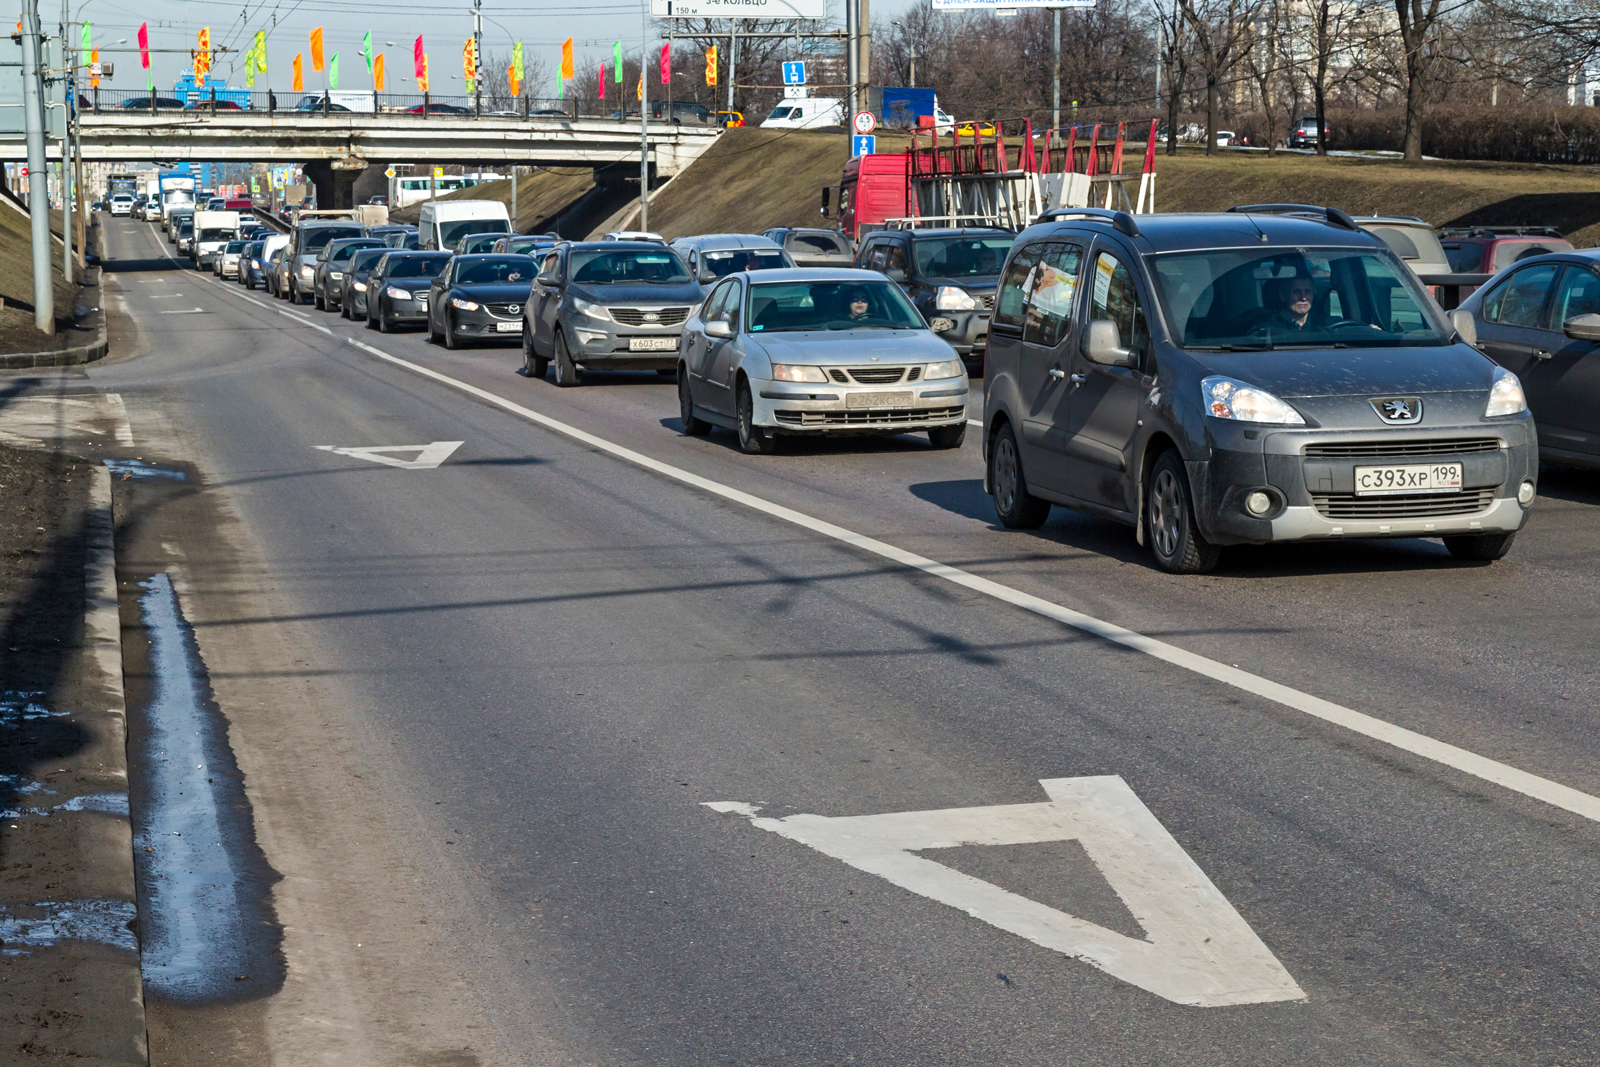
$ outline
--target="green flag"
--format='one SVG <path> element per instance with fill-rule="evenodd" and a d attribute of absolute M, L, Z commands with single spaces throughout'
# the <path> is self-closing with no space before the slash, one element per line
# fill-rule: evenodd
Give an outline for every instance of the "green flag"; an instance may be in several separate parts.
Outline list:
<path fill-rule="evenodd" d="M 370 31 L 367 31 L 363 40 L 363 55 L 369 74 L 372 72 L 373 65 L 372 36 Z"/>
<path fill-rule="evenodd" d="M 255 57 L 255 67 L 258 72 L 263 73 L 267 72 L 266 31 L 257 31 L 254 45 Z"/>
<path fill-rule="evenodd" d="M 617 41 L 614 45 L 613 53 L 615 76 L 615 81 L 620 84 L 623 80 L 623 53 L 621 41 Z"/>
<path fill-rule="evenodd" d="M 558 87 L 557 98 L 562 99 L 564 95 L 564 80 L 558 72 Z"/>
<path fill-rule="evenodd" d="M 512 56 L 512 66 L 519 84 L 524 78 L 524 62 L 523 43 L 517 40 L 514 45 Z"/>
<path fill-rule="evenodd" d="M 330 90 L 337 90 L 339 81 L 339 53 L 334 53 L 331 58 L 329 65 L 328 72 L 329 86 Z"/>
<path fill-rule="evenodd" d="M 82 51 L 81 64 L 88 65 L 91 60 L 92 43 L 91 40 L 91 23 L 85 22 L 82 27 Z"/>

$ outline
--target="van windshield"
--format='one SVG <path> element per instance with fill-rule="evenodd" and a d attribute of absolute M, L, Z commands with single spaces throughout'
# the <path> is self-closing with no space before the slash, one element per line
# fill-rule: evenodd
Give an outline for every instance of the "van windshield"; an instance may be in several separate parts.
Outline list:
<path fill-rule="evenodd" d="M 795 109 L 788 106 L 781 106 L 774 109 L 769 115 L 769 119 L 784 119 L 789 118 Z"/>
<path fill-rule="evenodd" d="M 923 329 L 923 320 L 898 286 L 883 282 L 863 282 L 851 280 L 752 285 L 747 319 L 751 333 L 865 329 Z"/>
<path fill-rule="evenodd" d="M 1280 248 L 1171 253 L 1152 257 L 1160 305 L 1172 338 L 1191 350 L 1256 351 L 1285 348 L 1400 347 L 1449 345 L 1452 334 L 1410 271 L 1389 250 Z M 1097 293 L 1103 279 L 1094 278 Z"/>
<path fill-rule="evenodd" d="M 463 237 L 475 234 L 498 233 L 510 233 L 508 223 L 501 219 L 465 219 L 447 222 L 442 221 L 438 222 L 439 241 L 440 247 L 451 248 Z"/>
<path fill-rule="evenodd" d="M 627 249 L 615 250 L 577 250 L 572 254 L 571 281 L 581 284 L 642 283 L 680 283 L 689 281 L 690 277 L 681 260 L 670 250 Z"/>
<path fill-rule="evenodd" d="M 218 228 L 206 227 L 199 230 L 198 240 L 205 242 L 227 240 L 236 236 L 236 231 L 231 228 Z"/>

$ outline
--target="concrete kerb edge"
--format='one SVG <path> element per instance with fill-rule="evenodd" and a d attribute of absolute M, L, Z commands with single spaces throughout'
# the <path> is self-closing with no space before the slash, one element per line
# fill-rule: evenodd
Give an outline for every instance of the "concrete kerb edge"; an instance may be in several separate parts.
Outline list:
<path fill-rule="evenodd" d="M 127 720 L 122 657 L 121 629 L 114 543 L 115 528 L 111 474 L 107 467 L 97 466 L 91 479 L 87 520 L 85 639 L 91 655 L 105 678 L 108 710 L 122 736 L 108 748 L 112 759 L 120 758 L 120 765 L 106 766 L 106 771 L 122 780 L 124 790 L 128 788 Z M 141 964 L 137 954 L 129 963 L 134 994 L 134 1033 L 127 1036 L 138 1051 L 139 1062 L 148 1063 L 148 1044 L 143 1001 Z M 130 822 L 130 835 L 125 871 L 118 872 L 122 883 L 131 887 L 136 885 Z"/>

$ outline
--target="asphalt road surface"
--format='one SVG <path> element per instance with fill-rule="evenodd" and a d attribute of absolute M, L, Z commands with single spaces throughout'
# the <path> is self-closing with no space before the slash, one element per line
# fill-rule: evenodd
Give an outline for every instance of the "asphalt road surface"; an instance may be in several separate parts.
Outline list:
<path fill-rule="evenodd" d="M 514 346 L 446 353 L 417 332 L 389 336 L 175 266 L 157 227 L 105 218 L 120 357 L 79 377 L 123 397 L 142 459 L 187 472 L 188 495 L 150 480 L 118 548 L 125 574 L 170 572 L 239 772 L 275 933 L 247 995 L 223 988 L 151 1008 L 154 1062 L 322 1062 L 390 1064 L 1575 1064 L 1600 1062 L 1600 745 L 1596 667 L 1600 475 L 1547 470 L 1532 521 L 1505 562 L 1465 566 L 1421 539 L 1230 550 L 1214 576 L 1162 574 L 1125 528 L 1058 509 L 1041 532 L 1001 531 L 983 489 L 978 432 L 953 454 L 915 437 L 799 443 L 773 458 L 740 455 L 731 434 L 680 435 L 674 385 L 651 374 L 590 375 L 573 391 L 521 377 Z"/>

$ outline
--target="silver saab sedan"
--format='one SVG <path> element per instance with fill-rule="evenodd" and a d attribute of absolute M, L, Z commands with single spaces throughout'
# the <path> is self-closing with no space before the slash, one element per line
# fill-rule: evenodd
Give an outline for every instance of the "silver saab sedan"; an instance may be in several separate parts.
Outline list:
<path fill-rule="evenodd" d="M 703 436 L 715 425 L 734 430 L 745 453 L 772 454 L 781 435 L 926 432 L 934 448 L 959 449 L 965 437 L 969 383 L 963 366 L 896 285 L 877 272 L 851 269 L 773 269 L 724 277 L 682 329 L 678 384 L 683 433 Z"/>

